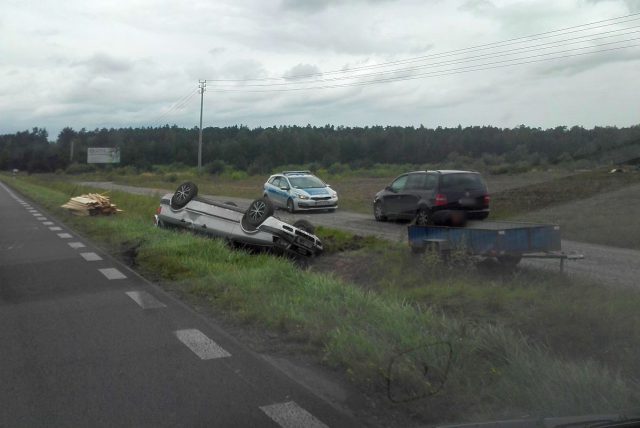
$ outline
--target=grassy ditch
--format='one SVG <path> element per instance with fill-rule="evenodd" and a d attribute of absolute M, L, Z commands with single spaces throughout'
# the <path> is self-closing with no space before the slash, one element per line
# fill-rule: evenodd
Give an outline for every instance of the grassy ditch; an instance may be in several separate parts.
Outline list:
<path fill-rule="evenodd" d="M 521 308 L 551 305 L 572 307 L 575 329 L 590 329 L 579 301 L 570 301 L 578 292 L 555 293 L 550 285 L 543 285 L 554 297 L 534 293 L 536 281 L 554 281 L 554 276 L 517 278 L 494 283 L 473 273 L 447 276 L 445 267 L 424 286 L 425 270 L 404 281 L 403 260 L 392 259 L 407 249 L 364 245 L 360 267 L 370 270 L 369 281 L 345 280 L 335 275 L 302 270 L 289 260 L 264 254 L 253 255 L 228 249 L 222 242 L 177 231 L 156 230 L 150 221 L 159 199 L 111 191 L 112 200 L 126 212 L 112 217 L 73 217 L 58 207 L 71 196 L 91 189 L 76 188 L 68 183 L 22 179 L 7 181 L 73 227 L 125 258 L 146 276 L 203 304 L 224 310 L 238 321 L 281 331 L 285 337 L 304 343 L 328 365 L 341 370 L 355 383 L 394 409 L 409 411 L 419 423 L 473 420 L 530 415 L 567 415 L 616 411 L 640 404 L 640 392 L 636 380 L 626 375 L 626 360 L 618 362 L 579 353 L 562 352 L 546 343 L 547 336 L 529 335 L 527 317 L 541 317 L 533 310 L 511 319 Z M 616 331 L 637 334 L 637 315 L 629 309 L 639 298 L 628 294 L 626 309 L 606 324 L 615 324 Z M 614 304 L 604 296 L 601 302 L 591 302 L 591 307 Z M 579 286 L 558 278 L 566 289 Z M 565 339 L 573 334 L 572 326 L 566 325 Z M 590 321 L 596 322 L 601 313 L 596 311 Z M 383 258 L 366 258 L 367 251 Z M 509 288 L 519 296 L 509 297 Z M 623 309 L 612 306 L 612 314 Z M 334 239 L 349 242 L 348 236 Z"/>

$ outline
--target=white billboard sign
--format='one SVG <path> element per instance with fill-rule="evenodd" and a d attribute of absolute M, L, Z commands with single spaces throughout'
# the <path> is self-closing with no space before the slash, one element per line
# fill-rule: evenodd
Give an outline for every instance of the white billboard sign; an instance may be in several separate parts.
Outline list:
<path fill-rule="evenodd" d="M 119 148 L 97 148 L 88 148 L 87 157 L 87 163 L 120 163 L 120 152 Z"/>

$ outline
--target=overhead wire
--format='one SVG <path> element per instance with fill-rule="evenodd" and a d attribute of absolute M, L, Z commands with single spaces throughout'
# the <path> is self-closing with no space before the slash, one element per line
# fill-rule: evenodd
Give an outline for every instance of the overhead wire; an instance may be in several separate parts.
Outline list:
<path fill-rule="evenodd" d="M 510 64 L 494 65 L 489 67 L 479 66 L 470 69 L 469 67 L 443 72 L 434 72 L 399 78 L 391 78 L 360 82 L 320 86 L 293 88 L 253 90 L 255 89 L 211 89 L 215 92 L 251 92 L 255 93 L 266 92 L 285 92 L 324 89 L 364 86 L 389 82 L 395 82 L 421 79 L 427 77 L 439 77 L 457 74 L 494 69 L 509 67 L 519 65 L 529 64 L 558 59 L 563 59 L 606 52 L 616 51 L 636 47 L 640 47 L 640 43 L 636 44 L 599 50 L 591 52 L 587 52 L 558 56 L 560 57 L 545 58 L 527 61 L 523 61 Z"/>
<path fill-rule="evenodd" d="M 159 122 L 172 113 L 182 108 L 199 92 L 199 88 L 195 88 L 195 89 L 189 92 L 189 93 L 182 97 L 172 104 L 170 108 L 164 112 L 153 121 L 155 123 Z"/>
<path fill-rule="evenodd" d="M 338 74 L 351 73 L 355 71 L 366 70 L 374 68 L 380 68 L 402 64 L 423 61 L 427 59 L 444 57 L 456 55 L 470 51 L 480 51 L 529 42 L 557 37 L 565 35 L 623 24 L 640 20 L 640 12 L 617 17 L 593 22 L 540 33 L 494 42 L 483 44 L 437 53 L 416 57 L 362 66 L 352 67 L 345 69 L 314 73 L 275 77 L 270 77 L 247 79 L 205 79 L 209 82 L 236 82 L 267 81 L 301 79 L 311 77 Z M 608 24 L 593 26 L 604 22 L 609 22 Z M 635 18 L 619 21 L 631 17 Z"/>
<path fill-rule="evenodd" d="M 451 65 L 480 61 L 517 55 L 551 49 L 556 49 L 565 46 L 591 42 L 640 33 L 640 30 L 639 30 L 585 40 L 574 41 L 583 37 L 568 39 L 554 43 L 545 43 L 528 47 L 478 55 L 460 59 L 437 62 L 411 67 L 394 69 L 351 76 L 335 77 L 311 80 L 290 82 L 282 82 L 266 84 L 243 84 L 242 87 L 275 87 L 317 83 L 326 82 L 359 79 L 366 77 L 373 77 L 391 74 L 405 73 L 430 68 L 436 68 Z M 613 44 L 626 42 L 637 39 L 627 39 L 606 43 L 574 48 L 562 51 L 550 52 L 542 55 L 549 55 L 568 52 L 575 50 L 580 50 Z M 222 89 L 226 89 L 220 86 L 210 86 L 211 90 Z M 521 59 L 526 59 L 531 57 L 520 57 L 507 61 L 515 61 Z M 627 29 L 640 28 L 640 27 L 632 27 Z"/>

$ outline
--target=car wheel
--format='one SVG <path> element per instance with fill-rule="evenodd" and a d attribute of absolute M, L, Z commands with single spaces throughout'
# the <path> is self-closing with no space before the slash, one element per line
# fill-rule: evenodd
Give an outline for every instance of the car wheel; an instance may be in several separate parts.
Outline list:
<path fill-rule="evenodd" d="M 374 210 L 374 216 L 377 221 L 386 221 L 387 217 L 384 213 L 383 207 L 381 202 L 379 201 L 378 201 L 374 203 L 373 212 Z"/>
<path fill-rule="evenodd" d="M 424 208 L 420 208 L 422 209 L 419 209 L 416 215 L 415 220 L 416 225 L 421 226 L 426 226 L 431 224 L 432 222 L 432 218 L 431 213 L 428 209 Z"/>
<path fill-rule="evenodd" d="M 292 199 L 288 199 L 287 202 L 287 211 L 290 213 L 294 213 L 295 211 L 294 204 Z"/>
<path fill-rule="evenodd" d="M 274 211 L 273 206 L 269 200 L 263 199 L 257 199 L 252 202 L 242 218 L 252 227 L 256 227 L 263 223 L 266 219 L 272 215 Z"/>
<path fill-rule="evenodd" d="M 296 221 L 293 225 L 293 226 L 306 232 L 311 234 L 315 234 L 315 227 L 308 221 L 304 219 L 301 219 Z"/>
<path fill-rule="evenodd" d="M 190 182 L 185 182 L 180 185 L 176 190 L 174 194 L 171 199 L 171 207 L 175 209 L 183 208 L 186 204 L 196 196 L 198 192 L 198 188 L 194 183 Z"/>

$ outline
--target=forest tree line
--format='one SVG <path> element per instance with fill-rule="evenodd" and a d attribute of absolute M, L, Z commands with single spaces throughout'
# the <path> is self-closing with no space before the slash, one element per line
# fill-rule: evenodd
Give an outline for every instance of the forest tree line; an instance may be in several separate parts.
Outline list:
<path fill-rule="evenodd" d="M 444 128 L 404 127 L 336 127 L 328 125 L 323 127 L 311 127 L 287 126 L 251 129 L 243 126 L 211 127 L 203 129 L 203 163 L 213 173 L 227 166 L 251 173 L 265 173 L 281 165 L 315 165 L 326 168 L 332 165 L 346 165 L 352 168 L 366 168 L 375 164 L 460 164 L 481 162 L 485 165 L 504 163 L 508 164 L 547 165 L 584 159 L 594 160 L 601 154 L 622 147 L 640 143 L 640 125 L 625 127 L 595 127 L 591 130 L 576 126 L 545 129 L 522 126 L 511 128 L 484 126 Z M 162 127 L 74 130 L 68 127 L 62 130 L 55 141 L 50 141 L 46 129 L 38 128 L 0 136 L 0 170 L 18 169 L 33 172 L 45 172 L 64 171 L 87 162 L 87 149 L 91 147 L 119 147 L 121 154 L 121 166 L 131 166 L 140 171 L 150 170 L 153 165 L 197 165 L 198 128 L 190 129 L 167 125 Z"/>

